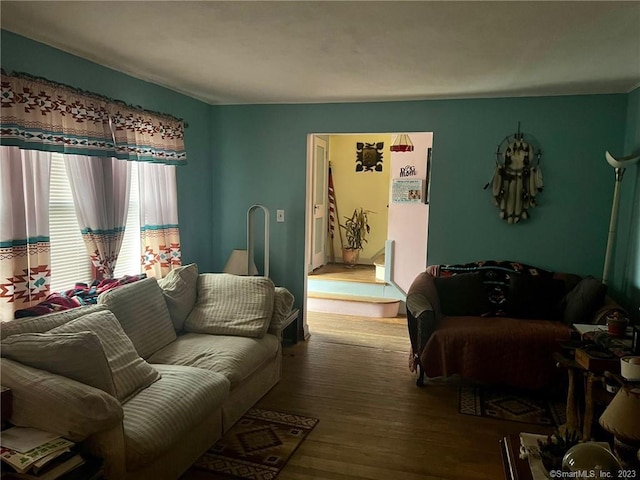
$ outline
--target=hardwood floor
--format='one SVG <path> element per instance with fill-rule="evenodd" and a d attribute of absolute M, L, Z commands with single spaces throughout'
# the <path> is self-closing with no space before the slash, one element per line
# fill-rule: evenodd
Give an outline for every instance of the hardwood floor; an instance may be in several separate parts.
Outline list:
<path fill-rule="evenodd" d="M 332 280 L 363 283 L 385 284 L 384 280 L 375 279 L 375 265 L 355 265 L 354 267 L 348 268 L 339 263 L 329 263 L 309 273 L 309 278 L 316 280 Z"/>
<path fill-rule="evenodd" d="M 321 420 L 278 476 L 278 480 L 330 479 L 335 480 L 369 479 L 378 480 L 499 480 L 503 478 L 499 441 L 505 434 L 521 432 L 550 433 L 547 428 L 458 414 L 458 384 L 454 379 L 433 381 L 422 388 L 415 387 L 415 376 L 408 370 L 408 340 L 405 318 L 381 319 L 309 312 L 308 319 L 311 336 L 307 341 L 284 347 L 283 378 L 259 403 L 259 407 L 315 417 Z M 193 470 L 184 476 L 184 480 L 212 480 L 214 476 Z"/>

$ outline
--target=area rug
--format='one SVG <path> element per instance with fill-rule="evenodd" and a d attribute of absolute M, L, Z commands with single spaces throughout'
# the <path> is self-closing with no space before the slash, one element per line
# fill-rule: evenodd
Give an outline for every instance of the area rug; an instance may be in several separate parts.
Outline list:
<path fill-rule="evenodd" d="M 195 467 L 235 478 L 257 480 L 269 480 L 275 478 L 285 465 L 295 451 L 320 420 L 314 418 L 257 408 L 253 408 L 246 413 L 218 442 L 196 461 Z"/>
<path fill-rule="evenodd" d="M 541 394 L 502 387 L 476 386 L 461 386 L 459 392 L 459 413 L 464 414 L 517 422 L 558 427 L 566 422 L 566 403 L 560 399 L 548 398 Z"/>

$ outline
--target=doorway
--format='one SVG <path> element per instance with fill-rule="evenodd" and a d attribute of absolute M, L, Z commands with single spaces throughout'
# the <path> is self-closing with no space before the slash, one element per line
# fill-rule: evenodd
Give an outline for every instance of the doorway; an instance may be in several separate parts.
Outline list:
<path fill-rule="evenodd" d="M 370 295 L 362 292 L 384 291 L 384 296 L 403 300 L 412 280 L 426 265 L 428 221 L 428 184 L 430 180 L 430 162 L 433 134 L 428 131 L 407 134 L 385 133 L 345 134 L 309 134 L 307 141 L 307 195 L 305 249 L 305 284 L 302 316 L 306 316 L 309 280 L 320 273 L 339 281 L 343 271 L 345 277 L 357 277 L 358 281 L 340 287 L 340 294 Z M 343 267 L 341 248 L 344 243 L 339 226 L 357 207 L 375 212 L 369 216 L 370 234 L 361 255 L 356 272 Z M 423 186 L 417 200 L 413 197 L 405 199 L 393 198 L 392 191 L 401 176 L 407 176 Z M 333 239 L 330 235 L 329 167 L 333 184 L 335 225 Z M 413 145 L 394 150 L 394 144 L 400 137 L 413 140 Z M 393 260 L 393 266 L 384 271 L 389 260 Z M 306 336 L 308 327 L 303 320 Z M 382 274 L 377 270 L 382 265 Z M 323 254 L 320 247 L 324 243 Z M 389 251 L 391 259 L 386 258 Z M 363 286 L 363 282 L 372 284 Z M 326 161 L 321 158 L 324 153 Z"/>

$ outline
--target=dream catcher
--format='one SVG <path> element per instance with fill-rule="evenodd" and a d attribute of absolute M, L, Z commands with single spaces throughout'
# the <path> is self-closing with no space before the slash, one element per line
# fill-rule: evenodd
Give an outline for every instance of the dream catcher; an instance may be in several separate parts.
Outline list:
<path fill-rule="evenodd" d="M 531 136 L 520 132 L 520 124 L 518 124 L 518 130 L 516 134 L 505 137 L 498 147 L 496 153 L 496 169 L 491 183 L 486 185 L 485 189 L 491 186 L 494 203 L 500 210 L 500 217 L 510 224 L 517 223 L 521 220 L 525 220 L 529 217 L 528 210 L 536 205 L 535 199 L 538 193 L 542 191 L 543 187 L 542 171 L 540 166 L 541 152 L 536 140 Z"/>

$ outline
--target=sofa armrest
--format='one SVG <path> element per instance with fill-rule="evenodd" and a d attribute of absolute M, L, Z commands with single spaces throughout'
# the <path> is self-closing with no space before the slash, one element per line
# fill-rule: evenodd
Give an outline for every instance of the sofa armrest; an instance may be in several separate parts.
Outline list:
<path fill-rule="evenodd" d="M 272 317 L 268 329 L 268 333 L 274 334 L 282 341 L 282 331 L 297 317 L 298 311 L 297 309 L 293 309 L 294 298 L 290 291 L 283 287 L 274 287 L 274 305 Z"/>
<path fill-rule="evenodd" d="M 68 378 L 24 365 L 3 357 L 0 362 L 2 385 L 11 388 L 13 397 L 13 408 L 10 420 L 14 425 L 32 427 L 60 435 L 72 441 L 81 441 L 94 434 L 112 428 L 122 422 L 123 414 L 122 406 L 116 398 L 101 390 Z"/>
<path fill-rule="evenodd" d="M 428 310 L 433 311 L 435 316 L 438 321 L 441 319 L 442 315 L 439 298 L 433 275 L 427 271 L 425 271 L 416 276 L 409 289 L 407 296 L 407 308 L 411 308 L 411 312 L 417 319 L 423 312 Z"/>
<path fill-rule="evenodd" d="M 630 318 L 629 313 L 621 306 L 617 302 L 607 295 L 604 300 L 603 304 L 595 313 L 590 323 L 593 324 L 598 324 L 602 325 L 606 324 L 607 316 L 617 312 L 623 317 Z"/>

